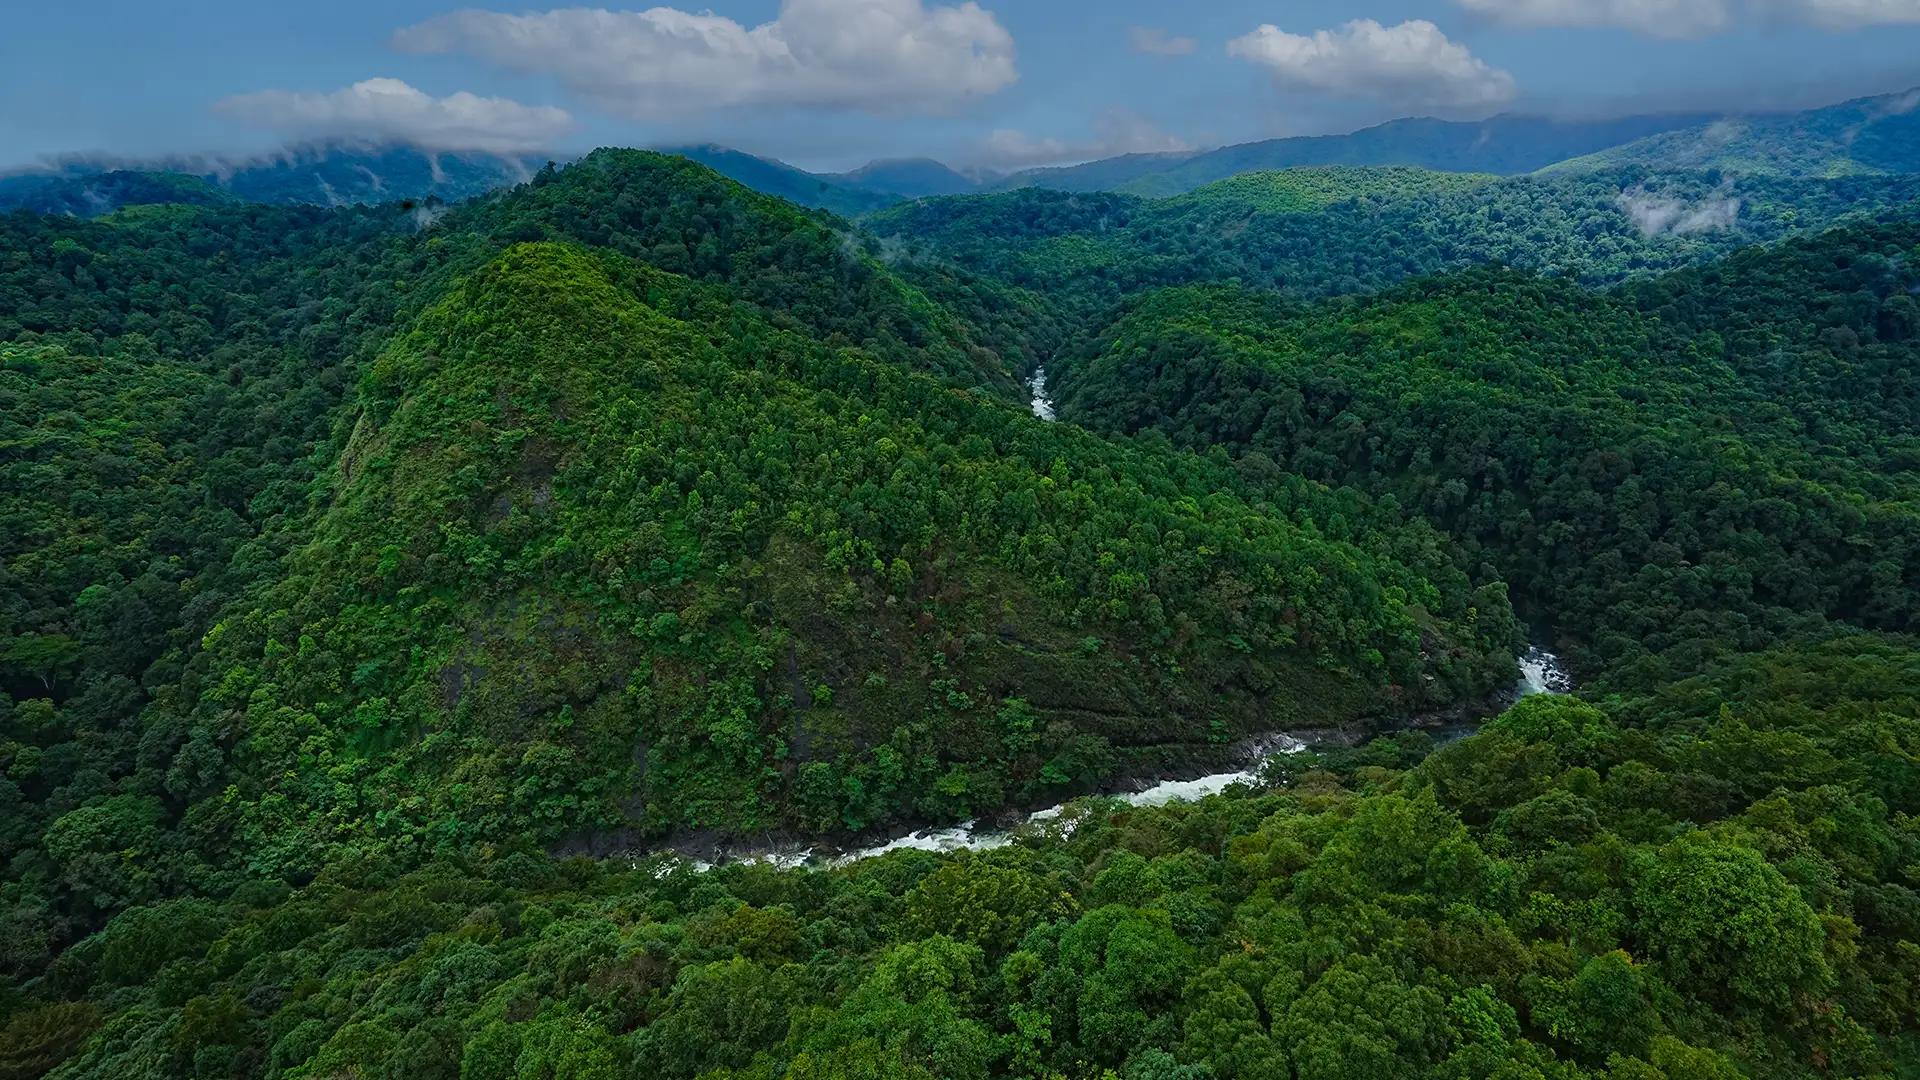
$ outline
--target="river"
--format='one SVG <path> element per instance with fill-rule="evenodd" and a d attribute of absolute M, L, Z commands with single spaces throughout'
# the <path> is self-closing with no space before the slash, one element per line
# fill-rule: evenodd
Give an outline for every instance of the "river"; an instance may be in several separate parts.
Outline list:
<path fill-rule="evenodd" d="M 1052 400 L 1048 393 L 1046 370 L 1042 368 L 1037 368 L 1026 384 L 1031 396 L 1031 409 L 1034 416 L 1046 421 L 1056 421 L 1056 411 Z"/>
<path fill-rule="evenodd" d="M 781 869 L 838 867 L 903 850 L 942 852 L 991 850 L 1009 845 L 1020 835 L 1047 830 L 1071 833 L 1078 819 L 1070 814 L 1078 799 L 1030 813 L 1023 821 L 1011 827 L 967 821 L 950 827 L 925 829 L 865 847 L 843 850 L 824 845 L 777 847 L 723 857 L 728 864 L 769 865 Z M 1111 796 L 1127 805 L 1144 807 L 1196 800 L 1224 792 L 1235 785 L 1255 782 L 1269 759 L 1279 755 L 1302 753 L 1310 747 L 1292 734 L 1276 733 L 1242 743 L 1248 763 L 1244 768 L 1191 778 L 1162 781 L 1135 792 Z M 1540 694 L 1571 692 L 1574 682 L 1554 654 L 1535 646 L 1520 659 L 1521 678 L 1511 695 L 1517 699 Z M 684 866 L 703 873 L 716 865 L 709 861 L 682 856 L 656 867 L 655 874 L 664 875 Z"/>

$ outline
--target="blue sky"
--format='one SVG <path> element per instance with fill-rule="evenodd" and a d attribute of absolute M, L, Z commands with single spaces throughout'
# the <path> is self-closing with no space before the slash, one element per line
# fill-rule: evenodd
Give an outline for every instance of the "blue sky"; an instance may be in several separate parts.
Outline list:
<path fill-rule="evenodd" d="M 1920 0 L 1186 0 L 711 0 L 678 8 L 463 7 L 426 0 L 345 0 L 299 5 L 242 0 L 93 0 L 87 3 L 18 5 L 0 31 L 0 168 L 63 152 L 250 153 L 290 142 L 350 136 L 413 141 L 433 149 L 569 152 L 597 145 L 717 141 L 818 168 L 849 167 L 874 157 L 919 155 L 999 167 L 1342 130 L 1401 115 L 1485 116 L 1499 111 L 1591 115 L 1670 110 L 1789 107 L 1920 85 Z"/>

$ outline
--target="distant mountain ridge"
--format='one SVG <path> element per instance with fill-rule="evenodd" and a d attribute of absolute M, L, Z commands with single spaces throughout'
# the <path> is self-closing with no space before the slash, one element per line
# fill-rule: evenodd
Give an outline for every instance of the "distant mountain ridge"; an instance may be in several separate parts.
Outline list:
<path fill-rule="evenodd" d="M 715 144 L 656 147 L 658 152 L 685 157 L 759 192 L 779 197 L 802 206 L 826 210 L 848 217 L 853 217 L 897 203 L 903 199 L 849 181 L 843 177 L 812 173 L 776 159 L 762 157 Z"/>
<path fill-rule="evenodd" d="M 1513 176 L 1546 171 L 1613 171 L 1628 165 L 1653 170 L 1812 178 L 1920 173 L 1920 88 L 1796 113 L 1737 116 L 1709 112 L 1576 120 L 1506 115 L 1475 122 L 1402 118 L 1347 134 L 1273 139 L 1192 152 L 1124 155 L 1067 166 L 1035 168 L 1004 176 L 970 176 L 930 158 L 882 159 L 843 173 L 815 173 L 785 162 L 712 143 L 655 148 L 700 163 L 753 190 L 852 219 L 922 198 L 1040 189 L 1168 198 L 1247 174 L 1299 168 L 1404 167 L 1446 172 Z M 230 199 L 275 204 L 345 205 L 435 198 L 450 203 L 525 181 L 545 163 L 543 159 L 426 152 L 405 146 L 377 149 L 319 145 L 250 159 L 182 158 L 144 160 L 74 157 L 0 176 L 0 209 L 89 217 L 143 203 L 205 204 Z"/>
<path fill-rule="evenodd" d="M 1131 155 L 1067 167 L 1031 170 L 1013 175 L 995 187 L 1000 190 L 1034 186 L 1070 191 L 1108 191 L 1152 197 L 1174 196 L 1243 173 L 1309 166 L 1408 166 L 1443 171 L 1515 175 L 1536 171 L 1555 163 L 1659 133 L 1692 127 L 1721 118 L 1710 114 L 1679 114 L 1664 116 L 1640 116 L 1601 121 L 1573 121 L 1521 116 L 1498 116 L 1478 123 L 1404 118 L 1344 135 L 1295 137 L 1240 144 L 1192 154 Z"/>
<path fill-rule="evenodd" d="M 909 199 L 925 197 L 973 193 L 981 189 L 980 183 L 936 160 L 925 158 L 878 160 L 860 168 L 833 178 L 849 185 Z"/>
<path fill-rule="evenodd" d="M 1830 106 L 1789 114 L 1717 118 L 1702 124 L 1654 135 L 1553 165 L 1556 171 L 1607 169 L 1630 165 L 1659 169 L 1711 169 L 1731 174 L 1818 178 L 1860 175 L 1893 175 L 1920 172 L 1920 87 L 1903 92 L 1856 99 Z"/>

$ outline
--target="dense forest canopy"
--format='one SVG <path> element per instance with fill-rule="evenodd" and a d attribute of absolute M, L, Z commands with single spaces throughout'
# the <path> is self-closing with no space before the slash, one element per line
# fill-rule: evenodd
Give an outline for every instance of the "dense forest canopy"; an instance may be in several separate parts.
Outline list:
<path fill-rule="evenodd" d="M 1240 447 L 1317 479 L 1370 491 L 1442 524 L 1515 586 L 1524 610 L 1546 618 L 1602 664 L 1642 661 L 1673 647 L 1682 672 L 1702 643 L 1754 646 L 1806 624 L 1807 615 L 1899 630 L 1913 626 L 1920 521 L 1912 516 L 1918 453 L 1913 376 L 1920 346 L 1920 227 L 1866 226 L 1737 256 L 1725 263 L 1603 293 L 1512 272 L 1486 271 L 1427 280 L 1374 297 L 1302 307 L 1254 290 L 1185 287 L 1148 295 L 1070 360 L 1053 364 L 1062 416 L 1110 431 L 1162 430 L 1182 445 Z"/>
<path fill-rule="evenodd" d="M 1758 177 L 1645 162 L 1526 178 L 1342 166 L 1240 175 L 1169 199 L 1044 191 L 926 199 L 854 222 L 753 191 L 681 157 L 610 149 L 467 203 L 283 207 L 143 173 L 115 174 L 115 207 L 0 215 L 0 1077 L 924 1078 L 1901 1078 L 1920 1063 L 1920 415 L 1920 232 L 1909 177 Z M 1083 795 L 976 852 L 899 851 L 842 865 L 704 864 L 674 852 L 1002 819 Z M 1128 780 L 1221 768 L 1244 736 L 1313 729 L 1320 742 L 1219 797 L 1156 808 L 1100 797 Z M 1512 696 L 1529 637 L 1567 654 L 1580 694 Z M 1035 417 L 1024 382 L 1043 370 L 1058 424 Z M 921 163 L 899 163 L 895 183 L 956 186 Z"/>
<path fill-rule="evenodd" d="M 1417 276 L 1493 264 L 1600 285 L 1699 264 L 1747 246 L 1819 230 L 1858 216 L 1911 216 L 1920 178 L 1913 175 L 1807 179 L 1739 175 L 1720 171 L 1660 171 L 1631 167 L 1490 180 L 1404 169 L 1301 169 L 1239 177 L 1167 199 L 1027 189 L 1009 193 L 923 200 L 869 215 L 865 226 L 906 246 L 917 245 L 972 269 L 1092 307 L 1150 288 L 1201 282 L 1232 283 L 1306 298 L 1374 291 Z"/>

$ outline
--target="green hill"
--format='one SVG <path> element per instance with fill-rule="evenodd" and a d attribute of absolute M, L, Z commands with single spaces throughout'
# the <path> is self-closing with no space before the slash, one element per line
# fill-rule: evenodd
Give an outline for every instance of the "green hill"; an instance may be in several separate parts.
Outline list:
<path fill-rule="evenodd" d="M 1214 734 L 1333 723 L 1467 700 L 1499 683 L 1512 634 L 1494 594 L 1478 598 L 1431 537 L 1376 522 L 1364 506 L 1294 483 L 1260 487 L 1178 455 L 1124 449 L 734 315 L 728 295 L 571 247 L 515 246 L 432 309 L 372 369 L 326 512 L 282 579 L 211 631 L 198 717 L 245 709 L 247 735 L 232 748 L 244 791 L 271 778 L 274 797 L 234 823 L 257 859 L 275 849 L 294 866 L 324 855 L 331 840 L 303 820 L 360 820 L 368 841 L 415 846 L 460 819 L 462 842 L 680 826 L 749 832 L 862 828 L 898 819 L 956 820 L 1078 786 Z M 354 772 L 351 795 L 328 777 L 323 761 Z M 1227 609 L 1220 596 L 1250 586 L 1261 599 Z M 458 808 L 473 798 L 496 809 L 477 817 Z"/>
<path fill-rule="evenodd" d="M 836 225 L 669 156 L 609 151 L 416 229 L 400 209 L 187 208 L 93 221 L 15 216 L 3 294 L 36 298 L 7 308 L 4 628 L 0 700 L 46 756 L 8 799 L 7 857 L 38 850 L 46 830 L 127 812 L 170 854 L 72 862 L 53 895 L 78 927 L 120 906 L 178 892 L 205 873 L 311 874 L 349 850 L 396 858 L 514 840 L 602 845 L 675 829 L 842 831 L 904 821 L 949 821 L 1210 755 L 1239 733 L 1387 718 L 1477 700 L 1510 678 L 1516 631 L 1499 584 L 1463 573 L 1436 534 L 1386 509 L 1285 476 L 1041 423 L 988 376 L 1005 362 L 968 339 L 969 324 L 862 252 Z M 984 300 L 1004 294 L 927 270 L 941 292 Z"/>
<path fill-rule="evenodd" d="M 1183 210 L 1198 213 L 1242 208 L 1248 213 L 1290 213 L 1309 212 L 1354 199 L 1386 201 L 1413 196 L 1466 191 L 1498 179 L 1493 175 L 1439 172 L 1411 167 L 1362 168 L 1339 167 L 1303 168 L 1245 174 L 1216 182 L 1166 201 L 1162 207 L 1177 218 Z"/>

